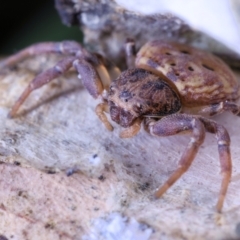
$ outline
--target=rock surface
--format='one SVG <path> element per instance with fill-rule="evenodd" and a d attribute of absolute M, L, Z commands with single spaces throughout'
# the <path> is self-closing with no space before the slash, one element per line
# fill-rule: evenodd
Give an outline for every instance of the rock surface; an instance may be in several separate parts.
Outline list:
<path fill-rule="evenodd" d="M 216 117 L 217 121 L 223 124 L 229 131 L 232 141 L 233 175 L 222 214 L 216 214 L 214 208 L 217 200 L 221 177 L 219 173 L 219 165 L 216 141 L 212 135 L 208 134 L 190 170 L 159 200 L 153 200 L 152 195 L 155 189 L 164 182 L 176 167 L 179 158 L 189 140 L 189 136 L 175 136 L 167 138 L 158 138 L 150 136 L 143 130 L 134 138 L 122 140 L 118 136 L 120 129 L 116 124 L 114 132 L 108 132 L 95 116 L 94 109 L 97 103 L 83 88 L 73 71 L 34 92 L 29 98 L 21 109 L 19 117 L 9 120 L 6 115 L 16 99 L 30 80 L 37 74 L 56 62 L 56 57 L 51 55 L 43 55 L 25 61 L 12 70 L 8 69 L 0 72 L 0 119 L 1 123 L 0 138 L 0 159 L 3 163 L 0 167 L 1 174 L 0 187 L 1 200 L 0 205 L 0 233 L 7 238 L 20 239 L 80 239 L 91 231 L 93 220 L 100 217 L 106 217 L 108 213 L 117 212 L 148 225 L 154 230 L 149 239 L 239 239 L 239 233 L 236 229 L 240 218 L 239 190 L 240 178 L 240 150 L 239 146 L 240 136 L 240 119 L 230 114 L 226 114 Z M 72 169 L 79 171 L 68 178 L 64 172 Z"/>

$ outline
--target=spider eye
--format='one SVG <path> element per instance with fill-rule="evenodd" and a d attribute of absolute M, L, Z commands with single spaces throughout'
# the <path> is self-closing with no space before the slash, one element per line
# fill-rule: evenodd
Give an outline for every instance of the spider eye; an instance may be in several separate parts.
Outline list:
<path fill-rule="evenodd" d="M 126 102 L 128 102 L 132 97 L 131 91 L 130 93 L 128 90 L 125 90 L 120 93 L 119 98 Z"/>

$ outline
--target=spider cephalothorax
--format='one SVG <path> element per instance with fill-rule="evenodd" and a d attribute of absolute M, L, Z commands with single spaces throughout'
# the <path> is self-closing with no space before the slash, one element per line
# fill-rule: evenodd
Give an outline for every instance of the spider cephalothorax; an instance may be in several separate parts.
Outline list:
<path fill-rule="evenodd" d="M 155 194 L 158 198 L 187 171 L 195 157 L 196 153 L 204 140 L 206 131 L 215 134 L 217 140 L 220 162 L 223 178 L 216 210 L 221 211 L 231 177 L 232 169 L 230 151 L 230 138 L 225 128 L 214 121 L 201 116 L 202 113 L 212 115 L 226 111 L 230 111 L 239 116 L 240 108 L 235 102 L 240 96 L 239 84 L 228 66 L 218 58 L 209 53 L 182 44 L 159 41 L 152 41 L 145 44 L 139 51 L 135 60 L 135 43 L 130 39 L 126 44 L 126 52 L 128 69 L 121 73 L 118 68 L 98 54 L 91 53 L 84 49 L 79 43 L 68 41 L 60 43 L 42 43 L 33 45 L 0 62 L 0 67 L 5 67 L 13 65 L 26 57 L 40 53 L 53 52 L 67 55 L 64 59 L 58 62 L 55 66 L 35 77 L 16 102 L 9 114 L 13 118 L 22 104 L 32 91 L 38 88 L 67 71 L 73 66 L 76 70 L 89 93 L 95 98 L 99 98 L 103 101 L 96 106 L 96 113 L 108 130 L 113 130 L 112 124 L 105 113 L 109 112 L 112 120 L 125 129 L 120 134 L 120 138 L 132 137 L 138 133 L 143 122 L 145 130 L 153 136 L 168 136 L 180 133 L 191 133 L 191 139 L 180 159 L 178 168 Z"/>
<path fill-rule="evenodd" d="M 119 124 L 123 127 L 127 127 L 131 126 L 136 118 L 145 116 L 160 117 L 175 113 L 179 111 L 181 107 L 180 99 L 175 91 L 160 77 L 146 70 L 138 68 L 133 68 L 125 71 L 115 80 L 111 84 L 109 93 L 108 98 L 110 109 L 110 113 L 111 119 Z"/>

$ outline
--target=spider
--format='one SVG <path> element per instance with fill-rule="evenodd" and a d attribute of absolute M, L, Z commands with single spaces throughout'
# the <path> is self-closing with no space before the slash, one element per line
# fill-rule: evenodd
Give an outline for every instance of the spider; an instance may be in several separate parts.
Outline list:
<path fill-rule="evenodd" d="M 216 56 L 198 49 L 182 44 L 157 40 L 148 42 L 136 53 L 134 40 L 128 39 L 125 45 L 126 60 L 128 69 L 122 72 L 113 64 L 99 54 L 89 52 L 78 43 L 74 41 L 50 42 L 35 44 L 11 56 L 0 62 L 0 68 L 12 66 L 28 57 L 42 53 L 55 52 L 66 56 L 53 67 L 40 74 L 33 79 L 16 102 L 9 113 L 9 117 L 15 117 L 18 110 L 31 92 L 68 71 L 72 66 L 76 69 L 83 84 L 92 97 L 101 99 L 95 110 L 96 114 L 108 130 L 112 131 L 113 127 L 106 114 L 109 113 L 112 120 L 124 128 L 119 136 L 123 138 L 132 137 L 138 133 L 142 125 L 149 134 L 163 137 L 183 133 L 191 133 L 190 140 L 179 161 L 179 166 L 168 179 L 155 193 L 156 198 L 160 197 L 188 170 L 204 140 L 206 131 L 215 134 L 217 141 L 221 171 L 223 176 L 216 211 L 221 212 L 231 177 L 232 167 L 230 149 L 230 136 L 223 126 L 203 116 L 206 114 L 211 116 L 225 111 L 229 111 L 240 117 L 240 107 L 235 103 L 239 98 L 239 84 L 229 67 Z"/>

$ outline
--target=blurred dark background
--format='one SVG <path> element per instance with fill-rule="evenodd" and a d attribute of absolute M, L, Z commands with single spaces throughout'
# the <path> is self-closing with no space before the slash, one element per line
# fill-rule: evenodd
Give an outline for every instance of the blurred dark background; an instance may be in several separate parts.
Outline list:
<path fill-rule="evenodd" d="M 62 24 L 61 20 L 54 6 L 54 0 L 17 0 L 13 1 L 1 1 L 0 8 L 0 28 L 1 32 L 0 43 L 0 55 L 5 55 L 13 53 L 33 43 L 45 41 L 58 41 L 71 39 L 72 40 L 82 41 L 82 35 L 78 27 L 68 27 Z"/>

